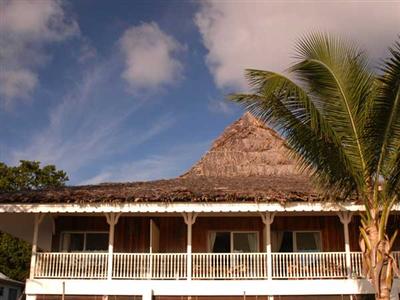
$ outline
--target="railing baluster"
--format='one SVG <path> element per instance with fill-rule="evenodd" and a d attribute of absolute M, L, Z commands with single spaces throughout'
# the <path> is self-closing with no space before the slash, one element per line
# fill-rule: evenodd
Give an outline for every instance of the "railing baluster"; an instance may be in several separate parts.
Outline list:
<path fill-rule="evenodd" d="M 244 279 L 267 278 L 266 266 L 267 262 L 266 253 L 192 253 L 192 279 Z M 317 252 L 315 253 L 272 253 L 272 278 L 277 279 L 293 278 L 300 279 L 347 278 L 346 257 L 344 252 Z M 181 253 L 113 253 L 113 278 L 124 279 L 144 279 L 148 278 L 159 279 L 186 279 L 186 271 L 187 254 Z M 70 278 L 105 279 L 107 274 L 108 253 L 46 253 L 41 252 L 37 254 L 36 267 L 34 271 L 35 278 L 51 278 L 66 279 Z M 353 276 L 362 277 L 362 252 L 351 252 L 350 266 Z M 400 263 L 400 252 L 393 252 L 393 256 Z"/>

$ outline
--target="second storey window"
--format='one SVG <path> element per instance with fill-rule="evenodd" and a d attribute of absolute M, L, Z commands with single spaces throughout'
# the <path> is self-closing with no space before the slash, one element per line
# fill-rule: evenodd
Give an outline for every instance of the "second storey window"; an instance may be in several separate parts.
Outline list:
<path fill-rule="evenodd" d="M 61 237 L 61 251 L 66 252 L 92 251 L 107 251 L 108 247 L 108 232 L 62 232 Z"/>
<path fill-rule="evenodd" d="M 226 232 L 210 231 L 209 234 L 209 248 L 210 252 L 217 253 L 241 253 L 258 252 L 258 232 Z"/>
<path fill-rule="evenodd" d="M 272 251 L 275 252 L 322 252 L 322 246 L 321 231 L 278 231 L 272 233 Z"/>

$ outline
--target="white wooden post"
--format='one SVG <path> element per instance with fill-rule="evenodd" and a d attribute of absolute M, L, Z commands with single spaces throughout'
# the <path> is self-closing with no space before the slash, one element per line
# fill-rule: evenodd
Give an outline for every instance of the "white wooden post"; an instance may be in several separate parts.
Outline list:
<path fill-rule="evenodd" d="M 112 280 L 113 262 L 113 255 L 114 239 L 115 225 L 116 225 L 121 214 L 122 213 L 116 213 L 118 214 L 112 213 L 108 213 L 110 214 L 105 214 L 107 221 L 109 225 L 109 238 L 108 255 L 107 278 L 108 280 Z"/>
<path fill-rule="evenodd" d="M 31 262 L 30 267 L 30 279 L 34 279 L 34 277 L 36 266 L 37 246 L 38 236 L 39 226 L 42 221 L 44 217 L 44 214 L 35 214 L 34 219 L 34 224 L 32 246 Z"/>
<path fill-rule="evenodd" d="M 197 213 L 193 213 L 191 212 L 189 213 L 183 213 L 184 220 L 187 225 L 187 276 L 187 280 L 191 281 L 192 277 L 192 226 L 195 222 L 197 217 Z"/>
<path fill-rule="evenodd" d="M 142 300 L 152 300 L 153 298 L 153 292 L 150 288 L 149 290 L 146 290 L 143 294 L 142 296 Z"/>
<path fill-rule="evenodd" d="M 272 257 L 271 236 L 271 225 L 274 221 L 275 213 L 266 212 L 268 213 L 261 214 L 262 220 L 265 226 L 264 237 L 265 246 L 265 250 L 267 254 L 267 276 L 268 280 L 272 280 Z"/>
<path fill-rule="evenodd" d="M 400 296 L 399 298 L 400 293 L 400 289 L 399 287 L 395 287 L 395 285 L 392 289 L 392 291 L 390 296 L 390 300 L 399 300 Z"/>
<path fill-rule="evenodd" d="M 348 226 L 351 221 L 352 217 L 352 212 L 349 212 L 343 211 L 338 213 L 339 218 L 344 228 L 345 249 L 346 259 L 346 266 L 348 278 L 351 278 L 352 274 L 351 265 L 351 254 L 350 250 L 349 231 Z"/>

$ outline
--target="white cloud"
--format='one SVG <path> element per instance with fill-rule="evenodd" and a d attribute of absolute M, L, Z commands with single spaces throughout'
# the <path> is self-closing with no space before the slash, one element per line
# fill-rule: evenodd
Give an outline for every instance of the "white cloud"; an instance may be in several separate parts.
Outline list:
<path fill-rule="evenodd" d="M 38 81 L 36 74 L 31 71 L 27 69 L 11 70 L 13 69 L 0 70 L 0 92 L 4 95 L 6 99 L 10 99 L 14 97 L 20 98 L 27 97 L 29 93 L 36 85 Z"/>
<path fill-rule="evenodd" d="M 37 68 L 43 65 L 47 60 L 47 53 L 44 47 L 51 43 L 63 41 L 69 37 L 79 34 L 79 27 L 75 20 L 67 16 L 61 1 L 57 0 L 43 0 L 39 1 L 19 0 L 0 0 L 0 57 L 2 66 L 0 70 L 0 94 L 3 100 L 3 105 L 9 105 L 13 99 L 28 97 L 37 85 L 38 81 Z"/>
<path fill-rule="evenodd" d="M 121 164 L 117 164 L 106 168 L 96 175 L 88 179 L 81 182 L 80 185 L 95 184 L 106 182 L 120 182 L 143 181 L 153 180 L 167 178 L 172 178 L 182 174 L 186 171 L 198 160 L 199 160 L 211 143 L 208 141 L 206 142 L 202 142 L 176 146 L 163 153 L 156 155 L 151 155 L 143 159 Z"/>
<path fill-rule="evenodd" d="M 120 47 L 125 59 L 125 69 L 122 76 L 128 83 L 133 90 L 156 90 L 163 86 L 173 83 L 180 79 L 183 67 L 181 63 L 176 56 L 184 47 L 176 40 L 172 36 L 168 35 L 161 30 L 156 23 L 145 23 L 138 26 L 133 26 L 125 31 L 120 40 Z"/>
<path fill-rule="evenodd" d="M 385 55 L 386 48 L 393 43 L 399 33 L 400 23 L 400 2 L 392 1 L 371 2 L 353 1 L 297 1 L 261 1 L 257 2 L 209 1 L 204 1 L 195 17 L 195 21 L 203 38 L 203 42 L 208 51 L 206 61 L 218 88 L 235 88 L 246 89 L 247 85 L 244 76 L 244 68 L 253 68 L 266 69 L 281 72 L 290 65 L 294 47 L 296 41 L 301 35 L 311 31 L 326 31 L 347 36 L 360 42 L 362 46 L 366 48 L 374 58 L 379 58 Z"/>
<path fill-rule="evenodd" d="M 233 103 L 231 103 L 225 100 L 221 99 L 215 99 L 213 98 L 209 100 L 208 104 L 208 108 L 211 112 L 216 113 L 221 113 L 227 115 L 232 114 L 234 110 L 233 105 Z"/>

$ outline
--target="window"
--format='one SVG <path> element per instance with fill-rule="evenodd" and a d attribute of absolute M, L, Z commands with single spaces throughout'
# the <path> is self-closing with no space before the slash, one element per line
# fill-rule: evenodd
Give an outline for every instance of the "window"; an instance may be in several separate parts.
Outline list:
<path fill-rule="evenodd" d="M 320 232 L 294 232 L 294 251 L 299 252 L 317 252 L 322 251 L 321 242 L 321 237 Z"/>
<path fill-rule="evenodd" d="M 257 252 L 259 247 L 258 246 L 258 232 L 224 232 L 210 231 L 209 234 L 209 248 L 210 252 L 217 253 L 232 253 L 230 252 L 240 253 Z"/>
<path fill-rule="evenodd" d="M 322 251 L 322 247 L 321 232 L 317 231 L 280 231 L 272 233 L 272 248 L 273 252 L 317 252 Z"/>
<path fill-rule="evenodd" d="M 9 288 L 8 295 L 8 300 L 16 300 L 17 298 L 17 289 L 11 288 Z"/>
<path fill-rule="evenodd" d="M 4 287 L 0 287 L 0 296 L 1 298 L 4 294 Z"/>
<path fill-rule="evenodd" d="M 108 248 L 108 232 L 63 232 L 61 235 L 61 251 L 68 252 L 91 251 L 106 251 Z"/>

